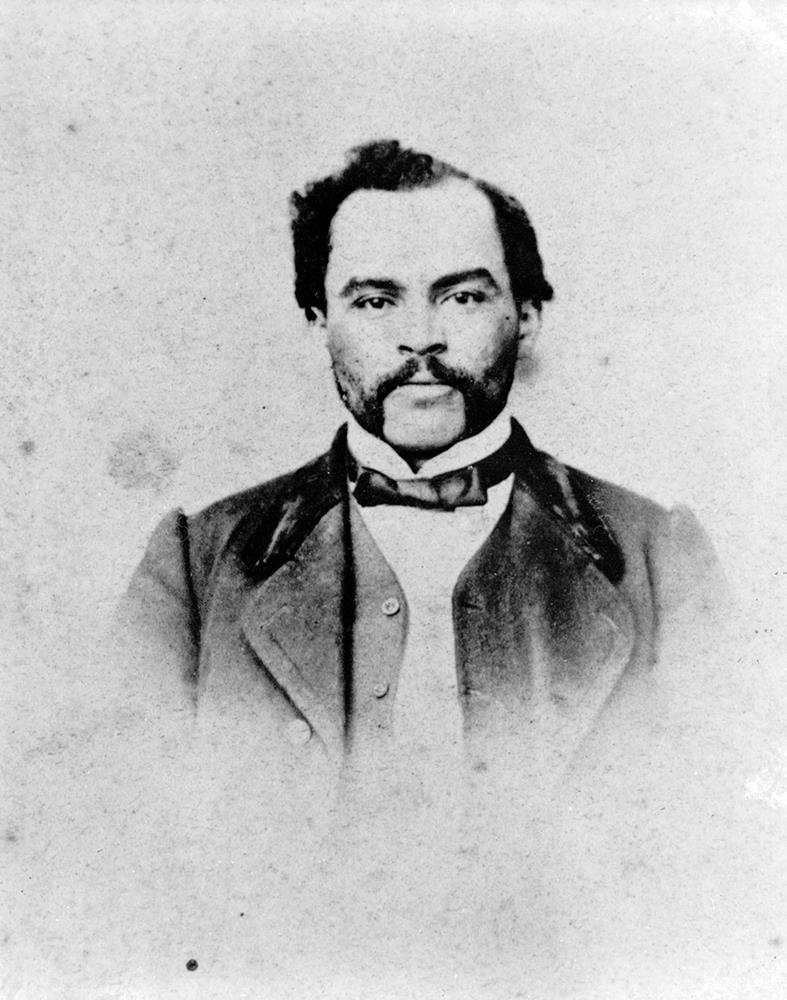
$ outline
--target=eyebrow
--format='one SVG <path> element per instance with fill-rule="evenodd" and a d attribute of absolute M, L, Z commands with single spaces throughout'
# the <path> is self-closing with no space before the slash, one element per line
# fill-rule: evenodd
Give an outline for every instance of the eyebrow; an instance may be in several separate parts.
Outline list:
<path fill-rule="evenodd" d="M 475 281 L 485 283 L 496 291 L 500 291 L 499 286 L 490 272 L 485 268 L 477 268 L 449 274 L 438 279 L 431 285 L 431 291 L 433 295 L 462 283 Z"/>
<path fill-rule="evenodd" d="M 397 294 L 403 290 L 401 285 L 391 279 L 370 277 L 364 278 L 351 277 L 342 288 L 339 293 L 342 298 L 348 298 L 360 291 L 372 288 L 379 291 L 387 292 L 393 295 Z"/>
<path fill-rule="evenodd" d="M 466 282 L 475 281 L 483 282 L 498 292 L 500 287 L 490 272 L 485 268 L 476 268 L 448 274 L 438 279 L 430 286 L 430 293 L 434 296 L 447 289 Z M 363 278 L 351 277 L 341 289 L 340 294 L 341 298 L 348 298 L 360 291 L 367 289 L 373 289 L 395 295 L 401 293 L 404 289 L 398 282 L 387 278 L 369 277 Z"/>

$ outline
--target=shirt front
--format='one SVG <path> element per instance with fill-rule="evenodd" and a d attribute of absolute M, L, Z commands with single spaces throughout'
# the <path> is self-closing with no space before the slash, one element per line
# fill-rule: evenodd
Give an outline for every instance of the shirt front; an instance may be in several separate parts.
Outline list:
<path fill-rule="evenodd" d="M 397 578 L 407 601 L 409 628 L 394 703 L 394 738 L 399 749 L 408 753 L 414 768 L 428 758 L 431 773 L 435 773 L 435 758 L 443 759 L 447 766 L 462 753 L 462 717 L 457 686 L 452 597 L 460 573 L 493 530 L 509 502 L 514 474 L 489 489 L 486 505 L 461 507 L 451 511 L 395 505 L 356 506 L 373 538 Z M 511 433 L 511 415 L 505 411 L 478 435 L 462 441 L 424 463 L 416 473 L 392 448 L 350 420 L 347 446 L 357 462 L 396 479 L 430 478 L 483 460 L 504 445 Z"/>

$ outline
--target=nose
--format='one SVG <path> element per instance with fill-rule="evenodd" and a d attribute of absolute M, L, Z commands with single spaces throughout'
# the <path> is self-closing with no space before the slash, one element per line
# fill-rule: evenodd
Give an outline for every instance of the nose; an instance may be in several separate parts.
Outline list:
<path fill-rule="evenodd" d="M 428 308 L 408 310 L 408 314 L 405 318 L 405 325 L 398 349 L 400 353 L 423 355 L 443 353 L 446 349 L 447 344 L 445 333 L 442 325 Z"/>

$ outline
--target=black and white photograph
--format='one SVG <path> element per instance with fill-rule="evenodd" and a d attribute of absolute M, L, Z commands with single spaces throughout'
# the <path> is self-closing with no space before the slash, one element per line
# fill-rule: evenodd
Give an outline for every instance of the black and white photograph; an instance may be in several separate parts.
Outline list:
<path fill-rule="evenodd" d="M 787 559 L 785 204 L 787 14 L 779 0 L 417 2 L 168 0 L 40 0 L 3 11 L 3 215 L 2 758 L 0 997 L 17 1000 L 771 1000 L 787 990 Z"/>

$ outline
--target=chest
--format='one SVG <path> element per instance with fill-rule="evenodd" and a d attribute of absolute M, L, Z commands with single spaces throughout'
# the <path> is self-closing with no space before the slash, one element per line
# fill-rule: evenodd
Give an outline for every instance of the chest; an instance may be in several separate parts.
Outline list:
<path fill-rule="evenodd" d="M 234 720 L 248 715 L 249 731 L 293 747 L 292 754 L 303 756 L 323 752 L 340 767 L 356 731 L 384 733 L 390 724 L 398 679 L 413 623 L 412 599 L 370 533 L 352 522 L 352 511 L 337 505 L 328 512 L 290 560 L 254 587 L 242 587 L 231 573 L 219 578 L 204 622 L 200 674 L 200 706 Z M 456 689 L 469 747 L 478 747 L 479 756 L 494 757 L 496 747 L 515 743 L 519 759 L 568 758 L 588 732 L 623 675 L 647 652 L 636 634 L 631 607 L 618 590 L 579 555 L 568 538 L 525 492 L 515 491 L 504 514 L 456 575 L 441 573 L 442 628 L 453 640 Z M 418 605 L 417 616 L 429 623 L 429 602 Z M 442 559 L 439 547 L 426 562 L 424 580 L 432 570 L 428 561 Z"/>

